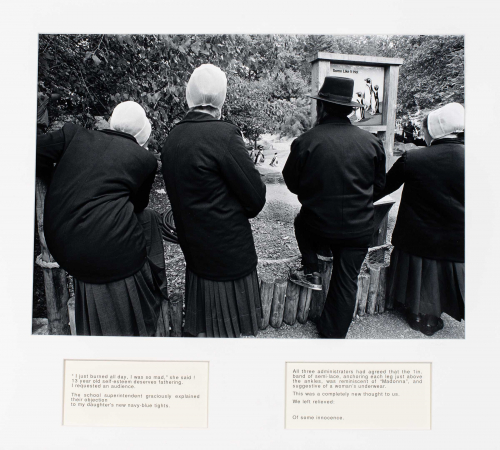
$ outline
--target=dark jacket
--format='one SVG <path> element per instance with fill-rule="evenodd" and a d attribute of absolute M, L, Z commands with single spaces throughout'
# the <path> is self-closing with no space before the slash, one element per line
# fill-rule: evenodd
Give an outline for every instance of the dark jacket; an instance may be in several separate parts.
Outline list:
<path fill-rule="evenodd" d="M 382 142 L 375 136 L 351 124 L 348 118 L 336 117 L 329 117 L 293 141 L 290 154 L 283 170 L 284 179 L 290 191 L 298 195 L 298 199 L 302 205 L 301 215 L 307 227 L 318 236 L 330 239 L 368 238 L 373 234 L 374 218 L 373 196 L 383 189 L 385 182 L 385 153 Z"/>
<path fill-rule="evenodd" d="M 218 281 L 238 279 L 247 275 L 255 269 L 257 260 L 251 228 L 248 219 L 256 216 L 264 206 L 266 189 L 246 150 L 240 131 L 236 126 L 216 119 L 206 113 L 190 112 L 170 133 L 162 150 L 162 170 L 168 195 L 170 200 L 180 245 L 183 250 L 188 269 L 203 278 Z"/>
<path fill-rule="evenodd" d="M 100 131 L 90 131 L 73 124 L 66 124 L 61 130 L 37 137 L 37 176 L 45 176 L 52 171 L 54 163 L 57 163 L 45 200 L 44 227 L 48 249 L 60 265 L 78 280 L 91 283 L 105 283 L 125 278 L 137 272 L 146 260 L 146 245 L 142 230 L 135 213 L 143 210 L 149 202 L 149 195 L 157 167 L 157 160 L 151 153 L 139 146 L 131 135 L 110 130 Z"/>
<path fill-rule="evenodd" d="M 386 195 L 396 190 L 404 183 L 403 191 L 396 224 L 392 237 L 393 245 L 411 254 L 431 259 L 464 262 L 464 147 L 462 139 L 443 139 L 433 142 L 430 147 L 413 150 L 402 155 L 394 164 L 387 175 L 387 184 L 380 196 Z"/>

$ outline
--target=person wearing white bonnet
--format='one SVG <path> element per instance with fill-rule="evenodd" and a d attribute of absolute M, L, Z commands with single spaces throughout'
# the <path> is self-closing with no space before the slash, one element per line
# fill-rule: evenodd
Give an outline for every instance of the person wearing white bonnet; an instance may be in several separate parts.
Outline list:
<path fill-rule="evenodd" d="M 464 125 L 465 113 L 463 105 L 456 103 L 450 103 L 434 111 L 430 112 L 424 120 L 423 125 L 424 137 L 425 135 L 428 146 L 434 140 L 441 139 L 447 137 L 457 137 L 457 133 L 460 133 L 464 131 Z"/>
<path fill-rule="evenodd" d="M 189 110 L 183 120 L 172 129 L 163 146 L 161 158 L 163 176 L 175 223 L 178 239 L 186 261 L 185 297 L 186 307 L 184 333 L 191 336 L 233 337 L 258 334 L 262 311 L 257 272 L 257 257 L 249 219 L 256 216 L 264 206 L 266 188 L 246 149 L 241 132 L 235 125 L 219 120 L 227 89 L 226 76 L 220 69 L 210 64 L 204 64 L 194 70 L 186 87 L 186 98 Z"/>
<path fill-rule="evenodd" d="M 227 84 L 227 77 L 221 69 L 211 64 L 203 64 L 195 69 L 191 75 L 186 88 L 186 100 L 190 109 L 197 109 L 213 115 L 217 118 L 220 118 L 222 107 L 226 98 Z"/>
<path fill-rule="evenodd" d="M 132 135 L 136 140 L 138 144 L 144 147 L 149 139 L 151 132 L 151 125 L 143 108 L 137 103 L 133 101 L 126 101 L 117 105 L 114 109 L 109 122 L 111 129 Z"/>
<path fill-rule="evenodd" d="M 430 336 L 443 328 L 444 323 L 440 316 L 444 312 L 459 321 L 465 318 L 465 300 L 464 281 L 465 277 L 464 254 L 465 229 L 464 186 L 464 172 L 465 150 L 463 138 L 464 126 L 464 107 L 457 103 L 452 103 L 429 113 L 422 124 L 427 147 L 419 147 L 404 153 L 394 164 L 387 174 L 385 189 L 378 198 L 389 194 L 404 185 L 396 224 L 392 237 L 393 250 L 387 288 L 388 302 L 404 309 L 407 321 L 411 328 Z"/>
<path fill-rule="evenodd" d="M 151 126 L 142 107 L 131 101 L 116 105 L 110 120 L 111 129 L 89 130 L 71 123 L 66 124 L 59 131 L 37 136 L 37 176 L 51 176 L 50 186 L 45 199 L 44 227 L 46 242 L 51 253 L 60 266 L 73 276 L 75 287 L 75 313 L 76 331 L 78 335 L 137 336 L 155 336 L 161 302 L 167 298 L 165 266 L 159 214 L 147 207 L 157 168 L 157 159 L 145 147 L 151 132 Z"/>

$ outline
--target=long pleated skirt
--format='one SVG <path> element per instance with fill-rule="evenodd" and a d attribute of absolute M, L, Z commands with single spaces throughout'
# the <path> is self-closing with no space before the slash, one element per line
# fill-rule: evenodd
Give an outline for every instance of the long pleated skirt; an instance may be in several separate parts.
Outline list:
<path fill-rule="evenodd" d="M 137 215 L 143 228 L 146 241 L 147 258 L 139 271 L 132 275 L 121 280 L 100 284 L 86 283 L 75 278 L 75 316 L 77 335 L 115 336 L 154 336 L 156 329 L 162 300 L 168 298 L 167 284 L 159 215 L 154 211 L 147 209 Z"/>
<path fill-rule="evenodd" d="M 429 315 L 440 317 L 443 312 L 459 321 L 465 318 L 465 267 L 464 263 L 423 258 L 405 252 L 395 247 L 391 256 L 391 263 L 388 278 L 387 292 L 389 303 L 402 306 L 409 312 L 416 314 Z"/>
<path fill-rule="evenodd" d="M 221 282 L 208 280 L 199 277 L 188 269 L 186 269 L 186 314 L 184 331 L 186 335 L 196 336 L 201 333 L 206 333 L 207 337 L 238 337 L 242 335 L 257 335 L 262 315 L 262 311 L 258 279 L 256 270 L 241 279 Z"/>

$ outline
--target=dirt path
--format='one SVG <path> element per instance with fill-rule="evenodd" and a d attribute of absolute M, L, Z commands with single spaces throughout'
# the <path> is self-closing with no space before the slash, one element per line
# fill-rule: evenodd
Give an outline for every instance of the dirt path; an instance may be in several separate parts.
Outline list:
<path fill-rule="evenodd" d="M 263 260 L 258 266 L 259 276 L 274 278 L 284 276 L 287 270 L 279 265 L 265 263 L 264 259 L 275 259 L 291 257 L 298 252 L 293 230 L 293 218 L 300 207 L 297 197 L 289 191 L 283 183 L 267 184 L 267 204 L 259 216 L 251 221 L 258 255 Z M 445 328 L 430 338 L 419 332 L 412 330 L 406 323 L 400 313 L 391 311 L 380 314 L 357 317 L 351 325 L 347 339 L 465 339 L 465 322 L 457 322 L 443 313 Z M 165 257 L 167 261 L 167 275 L 170 293 L 184 291 L 184 275 L 185 265 L 180 248 L 176 245 L 165 243 Z M 270 326 L 259 333 L 258 338 L 300 338 L 315 339 L 319 338 L 315 324 L 310 321 L 303 325 L 298 323 L 293 326 L 283 324 L 280 329 L 275 329 Z M 265 151 L 267 165 L 259 166 L 261 173 L 280 174 L 289 153 L 290 141 L 273 143 L 273 148 Z M 152 193 L 150 207 L 162 212 L 168 207 L 168 199 L 165 194 L 163 180 L 158 174 Z M 396 202 L 390 212 L 389 220 L 390 232 L 392 232 L 400 203 L 402 188 L 391 195 Z M 274 151 L 278 151 L 279 165 L 275 169 L 268 166 Z M 389 169 L 397 157 L 392 157 L 387 160 Z"/>
<path fill-rule="evenodd" d="M 401 314 L 395 311 L 389 311 L 382 314 L 368 315 L 356 318 L 352 323 L 348 333 L 346 339 L 465 339 L 465 321 L 458 322 L 443 313 L 442 317 L 444 324 L 444 329 L 429 337 L 417 331 L 412 330 L 407 324 Z M 320 339 L 314 322 L 309 321 L 305 324 L 301 324 L 297 323 L 291 326 L 284 324 L 279 329 L 275 329 L 270 326 L 265 330 L 259 332 L 257 338 L 282 339 L 294 339 L 298 338 L 309 339 Z M 254 338 L 252 335 L 245 338 Z"/>

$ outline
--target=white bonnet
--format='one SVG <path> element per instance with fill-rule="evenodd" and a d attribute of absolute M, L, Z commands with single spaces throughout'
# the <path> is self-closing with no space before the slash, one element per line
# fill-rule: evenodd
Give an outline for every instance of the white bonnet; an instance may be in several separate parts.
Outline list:
<path fill-rule="evenodd" d="M 134 136 L 139 145 L 144 146 L 148 140 L 151 133 L 151 125 L 143 108 L 137 103 L 133 101 L 127 101 L 119 104 L 115 107 L 109 122 L 111 130 L 123 132 Z"/>
<path fill-rule="evenodd" d="M 434 111 L 430 112 L 427 118 L 427 129 L 432 139 L 438 139 L 450 134 L 457 132 L 462 132 L 464 128 L 465 113 L 464 108 L 460 103 L 450 103 Z"/>
<path fill-rule="evenodd" d="M 211 64 L 203 64 L 197 68 L 192 73 L 186 88 L 186 97 L 189 108 L 200 106 L 211 106 L 220 110 L 226 98 L 227 84 L 226 74 L 219 68 Z"/>

